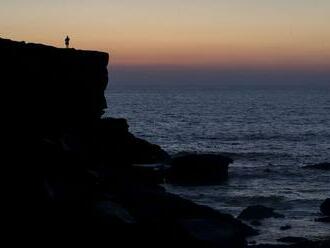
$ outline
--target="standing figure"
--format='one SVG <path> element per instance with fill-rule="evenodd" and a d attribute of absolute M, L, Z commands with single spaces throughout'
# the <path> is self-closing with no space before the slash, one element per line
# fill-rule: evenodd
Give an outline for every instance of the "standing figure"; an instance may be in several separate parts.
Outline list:
<path fill-rule="evenodd" d="M 65 44 L 66 48 L 69 48 L 70 39 L 67 35 L 65 39 Z"/>

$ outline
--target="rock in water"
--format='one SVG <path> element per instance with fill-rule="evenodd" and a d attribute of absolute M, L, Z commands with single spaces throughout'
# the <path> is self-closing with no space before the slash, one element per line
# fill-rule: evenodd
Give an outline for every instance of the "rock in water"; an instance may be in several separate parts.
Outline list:
<path fill-rule="evenodd" d="M 281 226 L 280 229 L 282 231 L 288 230 L 292 228 L 292 226 L 288 224 L 287 225 Z"/>
<path fill-rule="evenodd" d="M 302 167 L 305 169 L 312 169 L 325 170 L 330 171 L 330 163 L 319 163 L 321 164 L 309 165 Z"/>
<path fill-rule="evenodd" d="M 261 205 L 253 205 L 255 206 L 250 206 L 243 210 L 239 216 L 238 217 L 239 219 L 248 220 L 257 220 L 274 217 L 275 218 L 283 218 L 284 216 L 275 212 L 273 208 L 269 208 Z"/>
<path fill-rule="evenodd" d="M 326 215 L 330 216 L 330 198 L 328 198 L 321 204 L 320 208 L 321 212 L 325 215 Z"/>
<path fill-rule="evenodd" d="M 287 236 L 289 237 L 284 237 L 277 240 L 284 243 L 297 243 L 308 242 L 308 239 L 301 237 L 295 237 Z"/>
<path fill-rule="evenodd" d="M 324 217 L 315 219 L 316 222 L 329 223 L 330 223 L 330 216 L 326 217 Z"/>
<path fill-rule="evenodd" d="M 214 184 L 222 182 L 228 178 L 228 165 L 234 161 L 230 158 L 219 155 L 211 154 L 190 154 L 173 158 L 170 162 L 171 167 L 168 169 L 166 178 L 169 182 L 179 184 Z"/>

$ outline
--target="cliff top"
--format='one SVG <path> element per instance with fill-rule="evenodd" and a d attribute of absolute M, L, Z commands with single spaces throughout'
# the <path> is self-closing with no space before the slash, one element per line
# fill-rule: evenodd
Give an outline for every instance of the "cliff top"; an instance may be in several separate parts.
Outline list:
<path fill-rule="evenodd" d="M 48 52 L 64 52 L 68 54 L 80 53 L 96 56 L 100 58 L 104 63 L 108 64 L 109 56 L 109 54 L 105 52 L 89 50 L 83 50 L 72 48 L 60 48 L 48 45 L 37 43 L 32 43 L 24 41 L 14 41 L 10 39 L 7 39 L 0 37 L 0 48 L 3 48 L 7 46 L 15 46 L 16 48 L 35 49 L 41 49 Z"/>

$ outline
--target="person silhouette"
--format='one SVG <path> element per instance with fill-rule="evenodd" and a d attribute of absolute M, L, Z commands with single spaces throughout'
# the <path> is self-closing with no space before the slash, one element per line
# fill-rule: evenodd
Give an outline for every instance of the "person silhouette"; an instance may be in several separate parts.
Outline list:
<path fill-rule="evenodd" d="M 67 35 L 65 39 L 65 44 L 66 48 L 69 48 L 70 39 Z"/>

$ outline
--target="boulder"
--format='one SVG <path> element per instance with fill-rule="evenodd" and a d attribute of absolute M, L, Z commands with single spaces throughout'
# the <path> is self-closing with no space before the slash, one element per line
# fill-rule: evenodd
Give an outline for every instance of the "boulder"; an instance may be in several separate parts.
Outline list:
<path fill-rule="evenodd" d="M 248 220 L 260 220 L 262 219 L 274 217 L 275 218 L 283 218 L 284 216 L 275 212 L 273 208 L 266 207 L 261 205 L 253 205 L 255 206 L 250 206 L 243 210 L 238 217 L 239 219 Z"/>
<path fill-rule="evenodd" d="M 320 208 L 321 212 L 325 215 L 330 216 L 330 198 L 328 198 L 321 204 Z"/>
<path fill-rule="evenodd" d="M 288 230 L 292 228 L 292 226 L 288 224 L 287 225 L 281 226 L 280 229 L 282 231 Z"/>
<path fill-rule="evenodd" d="M 302 168 L 307 169 L 312 169 L 325 170 L 330 171 L 330 163 L 318 163 L 320 164 L 308 165 L 307 165 Z"/>
<path fill-rule="evenodd" d="M 175 157 L 170 160 L 170 167 L 167 171 L 166 175 L 166 179 L 171 183 L 180 184 L 216 184 L 222 182 L 228 178 L 228 170 L 229 164 L 233 162 L 232 159 L 221 155 L 209 154 L 189 154 Z"/>
<path fill-rule="evenodd" d="M 326 217 L 324 217 L 315 219 L 316 222 L 329 223 L 330 223 L 330 216 Z"/>

